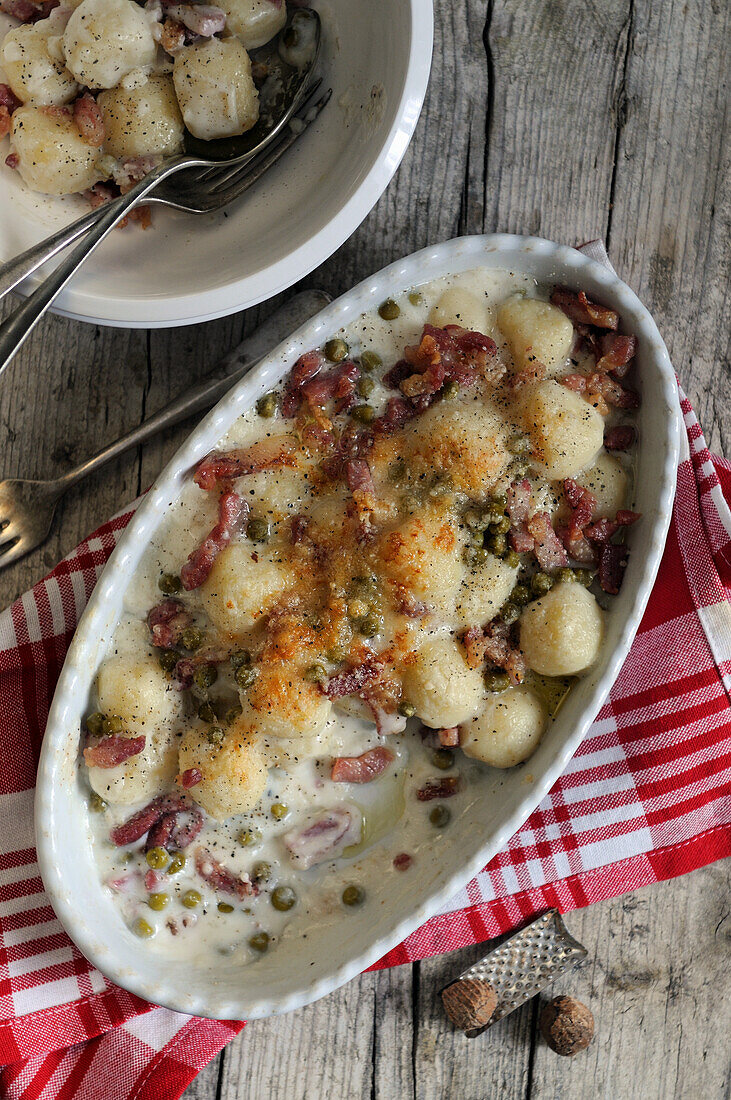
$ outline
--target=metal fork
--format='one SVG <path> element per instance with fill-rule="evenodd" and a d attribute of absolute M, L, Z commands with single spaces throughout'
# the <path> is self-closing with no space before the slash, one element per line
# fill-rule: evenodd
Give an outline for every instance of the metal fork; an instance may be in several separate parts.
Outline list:
<path fill-rule="evenodd" d="M 58 501 L 72 487 L 87 476 L 126 451 L 141 444 L 164 429 L 211 407 L 266 354 L 302 324 L 329 303 L 330 297 L 324 291 L 308 290 L 297 294 L 277 310 L 235 349 L 225 357 L 209 378 L 170 403 L 141 425 L 61 477 L 53 480 L 6 479 L 0 482 L 0 570 L 16 561 L 40 545 L 49 533 Z"/>
<path fill-rule="evenodd" d="M 329 101 L 332 92 L 329 88 L 315 103 L 310 102 L 322 83 L 318 78 L 304 92 L 303 106 L 296 117 L 299 124 L 295 129 L 290 128 L 280 140 L 259 157 L 243 164 L 219 168 L 189 169 L 172 179 L 162 179 L 152 192 L 144 197 L 145 204 L 159 204 L 194 214 L 206 214 L 216 212 L 240 196 L 261 178 L 298 139 Z M 0 270 L 0 301 L 11 291 L 51 259 L 85 234 L 100 218 L 102 209 L 95 209 L 7 262 Z"/>

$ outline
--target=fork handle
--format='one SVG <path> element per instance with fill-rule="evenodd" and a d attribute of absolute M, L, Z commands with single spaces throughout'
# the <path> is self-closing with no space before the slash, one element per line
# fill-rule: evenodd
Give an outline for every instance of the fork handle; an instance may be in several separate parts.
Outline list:
<path fill-rule="evenodd" d="M 85 233 L 101 216 L 101 208 L 89 211 L 80 218 L 0 266 L 0 301 L 26 278 Z"/>
<path fill-rule="evenodd" d="M 138 446 L 165 428 L 170 427 L 195 414 L 209 409 L 245 374 L 266 354 L 329 303 L 332 298 L 321 290 L 307 290 L 298 293 L 274 312 L 221 361 L 209 377 L 198 386 L 187 390 L 138 427 L 105 448 L 56 481 L 59 492 L 63 492 L 105 464 L 133 447 Z"/>
<path fill-rule="evenodd" d="M 165 161 L 132 187 L 126 194 L 106 205 L 81 242 L 36 289 L 0 326 L 0 375 L 45 312 L 77 270 L 120 220 L 164 178 L 183 167 L 197 162 L 189 157 L 182 155 Z"/>

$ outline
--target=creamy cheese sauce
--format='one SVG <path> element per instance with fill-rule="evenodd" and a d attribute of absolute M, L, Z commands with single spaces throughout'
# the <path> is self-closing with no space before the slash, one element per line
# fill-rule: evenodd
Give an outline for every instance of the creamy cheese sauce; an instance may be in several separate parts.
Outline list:
<path fill-rule="evenodd" d="M 151 949 L 176 960 L 207 952 L 231 955 L 238 964 L 253 961 L 288 937 L 305 938 L 313 928 L 348 920 L 354 909 L 343 902 L 344 891 L 355 885 L 362 895 L 357 908 L 365 913 L 390 875 L 419 875 L 420 862 L 437 859 L 440 835 L 479 798 L 494 772 L 458 749 L 440 751 L 433 737 L 420 737 L 418 715 L 404 731 L 383 739 L 372 722 L 334 708 L 314 742 L 282 754 L 270 737 L 265 752 L 268 767 L 265 790 L 253 809 L 220 822 L 206 814 L 202 830 L 185 856 L 184 866 L 171 874 L 170 855 L 161 867 L 152 869 L 144 851 L 144 839 L 118 848 L 109 839 L 110 830 L 151 800 L 129 801 L 115 775 L 125 767 L 91 770 L 92 786 L 109 805 L 89 816 L 100 875 L 113 894 L 126 924 L 151 939 Z M 498 356 L 508 356 L 505 337 L 495 322 L 498 306 L 517 293 L 547 301 L 548 291 L 526 276 L 504 271 L 476 270 L 419 285 L 399 297 L 400 316 L 388 322 L 374 310 L 334 334 L 345 339 L 355 360 L 365 351 L 375 352 L 388 367 L 401 358 L 405 345 L 418 345 L 424 324 L 449 289 L 467 290 L 474 297 L 477 318 L 459 319 L 465 328 L 477 327 L 498 344 Z M 179 573 L 182 564 L 217 523 L 217 495 L 201 491 L 191 480 L 178 501 L 170 505 L 126 593 L 124 614 L 106 656 L 157 657 L 145 620 L 150 609 L 161 601 L 160 575 Z M 334 858 L 302 871 L 293 863 L 282 838 L 334 804 L 350 809 L 358 838 Z M 333 758 L 358 755 L 386 743 L 394 758 L 382 774 L 368 784 L 334 783 L 329 776 Z M 200 846 L 236 876 L 247 876 L 259 886 L 259 895 L 239 899 L 212 887 L 196 872 L 193 850 Z M 291 430 L 291 422 L 278 417 L 265 420 L 253 409 L 236 421 L 217 449 L 245 448 L 263 435 Z M 570 686 L 570 678 L 528 676 L 547 713 L 554 713 Z M 459 791 L 450 798 L 419 801 L 416 794 L 429 780 L 459 777 Z M 236 699 L 237 689 L 232 674 L 223 668 L 211 690 L 212 704 Z M 274 519 L 301 511 L 304 501 L 287 499 L 285 478 L 281 500 L 270 492 Z M 271 490 L 272 474 L 253 474 L 237 483 L 238 493 L 257 497 L 265 483 Z M 451 637 L 458 624 L 446 614 L 430 619 L 429 637 Z M 195 720 L 187 710 L 161 722 L 174 740 Z M 200 588 L 184 595 L 199 624 L 205 621 L 205 598 Z M 274 889 L 292 888 L 296 903 L 284 912 L 272 903 Z M 367 400 L 378 412 L 393 393 L 378 382 Z M 538 507 L 555 508 L 551 483 L 536 486 Z M 423 627 L 418 619 L 400 623 L 405 635 L 417 642 Z M 561 361 L 559 374 L 578 369 L 575 357 Z M 401 870 L 393 862 L 405 854 L 411 862 Z"/>

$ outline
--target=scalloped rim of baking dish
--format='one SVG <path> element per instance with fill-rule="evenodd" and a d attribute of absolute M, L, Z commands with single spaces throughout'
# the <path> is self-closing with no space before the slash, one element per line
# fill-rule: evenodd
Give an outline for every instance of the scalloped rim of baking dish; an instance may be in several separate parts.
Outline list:
<path fill-rule="evenodd" d="M 417 252 L 363 281 L 305 324 L 232 389 L 194 431 L 167 466 L 140 505 L 113 552 L 81 618 L 61 672 L 49 716 L 40 759 L 35 802 L 37 855 L 45 887 L 57 916 L 78 948 L 107 978 L 143 998 L 182 1012 L 218 1018 L 256 1018 L 297 1009 L 331 992 L 370 966 L 439 911 L 501 850 L 565 770 L 613 685 L 637 630 L 657 574 L 672 513 L 679 450 L 680 416 L 675 375 L 666 349 L 652 317 L 633 292 L 614 273 L 574 249 L 537 238 L 508 235 L 462 237 Z M 449 849 L 420 877 L 418 902 L 404 915 L 389 922 L 387 906 L 378 911 L 373 937 L 342 961 L 314 977 L 312 969 L 292 967 L 290 988 L 273 997 L 256 978 L 255 967 L 241 968 L 241 992 L 225 994 L 213 974 L 195 989 L 185 966 L 176 967 L 135 941 L 118 915 L 119 927 L 110 934 L 108 905 L 88 838 L 85 798 L 78 776 L 78 732 L 96 672 L 119 614 L 125 589 L 166 507 L 178 497 L 194 466 L 221 438 L 234 420 L 283 377 L 299 355 L 386 298 L 425 281 L 483 266 L 531 274 L 541 283 L 552 281 L 592 293 L 620 311 L 624 322 L 638 335 L 643 361 L 640 385 L 654 397 L 643 405 L 645 425 L 641 430 L 639 452 L 654 466 L 643 523 L 630 531 L 630 545 L 636 545 L 619 598 L 625 618 L 618 617 L 617 603 L 609 621 L 616 640 L 595 671 L 582 680 L 573 724 L 563 710 L 552 725 L 551 745 L 536 751 L 544 766 L 531 765 L 533 774 L 500 825 L 479 839 L 479 846 L 457 866 L 445 866 Z M 359 929 L 349 916 L 344 940 Z M 471 827 L 453 822 L 452 831 Z"/>

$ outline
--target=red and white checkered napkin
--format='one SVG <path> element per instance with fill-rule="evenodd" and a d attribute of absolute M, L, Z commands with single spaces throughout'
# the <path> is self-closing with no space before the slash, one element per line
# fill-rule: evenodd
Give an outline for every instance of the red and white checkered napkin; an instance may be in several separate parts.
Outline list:
<path fill-rule="evenodd" d="M 517 925 L 536 912 L 555 906 L 566 911 L 698 868 L 731 852 L 731 555 L 731 463 L 710 457 L 690 404 L 683 398 L 687 440 L 679 471 L 674 516 L 659 576 L 636 640 L 608 701 L 565 774 L 503 851 L 447 907 L 377 965 L 390 966 L 480 942 Z M 0 708 L 4 735 L 0 744 L 0 1065 L 0 1095 L 17 1100 L 174 1100 L 203 1065 L 242 1027 L 242 1023 L 206 1021 L 154 1007 L 107 983 L 73 946 L 54 917 L 39 876 L 33 840 L 32 805 L 37 754 L 57 676 L 80 614 L 131 510 L 98 529 L 48 576 L 0 617 Z"/>

